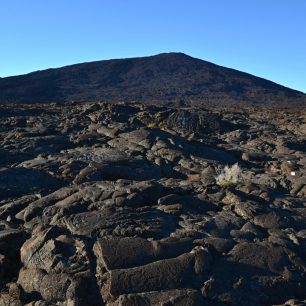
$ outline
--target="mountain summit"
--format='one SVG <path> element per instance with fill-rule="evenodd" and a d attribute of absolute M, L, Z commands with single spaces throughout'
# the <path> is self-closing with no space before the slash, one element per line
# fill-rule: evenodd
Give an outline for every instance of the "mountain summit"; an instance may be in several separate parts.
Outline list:
<path fill-rule="evenodd" d="M 134 58 L 107 60 L 78 64 L 65 67 L 34 72 L 24 75 L 0 78 L 0 103 L 57 102 L 74 101 L 78 102 L 85 101 L 101 101 L 114 102 L 123 101 L 128 102 L 161 103 L 175 102 L 191 104 L 220 103 L 224 104 L 237 102 L 272 105 L 305 105 L 306 95 L 301 92 L 293 90 L 256 76 L 221 66 L 180 53 L 163 53 L 154 56 Z"/>

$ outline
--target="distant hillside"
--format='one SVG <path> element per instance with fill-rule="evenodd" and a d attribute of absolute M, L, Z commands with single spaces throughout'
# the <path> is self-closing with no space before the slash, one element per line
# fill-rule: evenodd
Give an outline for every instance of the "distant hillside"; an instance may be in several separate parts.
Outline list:
<path fill-rule="evenodd" d="M 260 104 L 289 105 L 306 105 L 306 95 L 302 93 L 252 75 L 232 69 L 222 67 L 209 62 L 194 58 L 181 53 L 164 53 L 155 56 L 136 58 L 109 60 L 78 64 L 55 69 L 49 69 L 19 76 L 0 78 L 0 103 L 54 102 L 77 101 L 103 101 L 114 102 L 123 101 L 130 102 L 163 103 L 173 102 L 186 103 L 224 103 L 243 102 Z"/>

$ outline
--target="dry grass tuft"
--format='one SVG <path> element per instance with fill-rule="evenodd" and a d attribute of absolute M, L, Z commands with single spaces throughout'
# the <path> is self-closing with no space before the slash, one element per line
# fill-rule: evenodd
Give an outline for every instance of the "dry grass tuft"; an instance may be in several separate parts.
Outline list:
<path fill-rule="evenodd" d="M 234 186 L 241 182 L 242 178 L 242 170 L 238 164 L 238 163 L 235 164 L 229 167 L 228 165 L 223 168 L 216 169 L 217 175 L 215 178 L 218 185 L 223 187 L 228 186 Z"/>

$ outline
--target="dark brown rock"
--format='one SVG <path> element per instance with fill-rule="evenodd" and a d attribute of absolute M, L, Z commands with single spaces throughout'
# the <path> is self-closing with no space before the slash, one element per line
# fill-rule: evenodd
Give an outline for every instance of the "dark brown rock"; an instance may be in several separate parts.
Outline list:
<path fill-rule="evenodd" d="M 141 292 L 145 292 L 180 288 L 184 288 L 188 283 L 190 284 L 195 276 L 194 265 L 194 254 L 184 254 L 176 258 L 162 260 L 138 267 L 127 269 L 122 269 L 112 270 L 109 276 L 110 280 L 110 294 L 113 296 L 119 296 L 120 294 Z M 149 280 L 145 275 L 150 275 Z"/>
<path fill-rule="evenodd" d="M 175 257 L 191 249 L 192 247 L 192 241 L 189 239 L 176 240 L 178 239 L 166 239 L 158 241 L 151 241 L 141 238 L 130 238 L 107 238 L 98 240 L 95 246 L 95 253 L 103 265 L 109 270 L 135 267 L 142 265 L 164 258 Z"/>
<path fill-rule="evenodd" d="M 173 289 L 175 290 L 161 291 L 151 292 L 139 294 L 132 294 L 122 295 L 114 302 L 113 306 L 134 306 L 155 305 L 166 305 L 191 306 L 204 305 L 204 301 L 201 295 L 198 291 L 191 289 Z"/>
<path fill-rule="evenodd" d="M 0 306 L 5 299 L 14 297 L 13 305 L 43 306 L 128 305 L 226 305 L 249 306 L 299 304 L 305 300 L 306 273 L 305 262 L 306 257 L 305 156 L 303 149 L 304 135 L 301 128 L 306 124 L 304 109 L 277 109 L 248 107 L 210 106 L 204 109 L 196 105 L 187 108 L 149 106 L 144 104 L 72 103 L 61 105 L 55 103 L 48 105 L 0 105 L 0 194 Z M 223 169 L 238 162 L 242 174 L 238 181 L 230 186 L 217 186 L 215 169 Z"/>

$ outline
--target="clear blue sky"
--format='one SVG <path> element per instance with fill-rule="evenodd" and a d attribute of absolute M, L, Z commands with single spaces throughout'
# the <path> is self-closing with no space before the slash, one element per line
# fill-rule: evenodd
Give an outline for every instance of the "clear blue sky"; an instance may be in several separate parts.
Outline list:
<path fill-rule="evenodd" d="M 0 0 L 0 77 L 21 74 L 50 67 L 57 67 L 80 62 L 105 59 L 152 55 L 163 52 L 178 51 L 225 66 L 248 72 L 274 81 L 281 84 L 306 92 L 306 0 L 146 0 Z"/>

